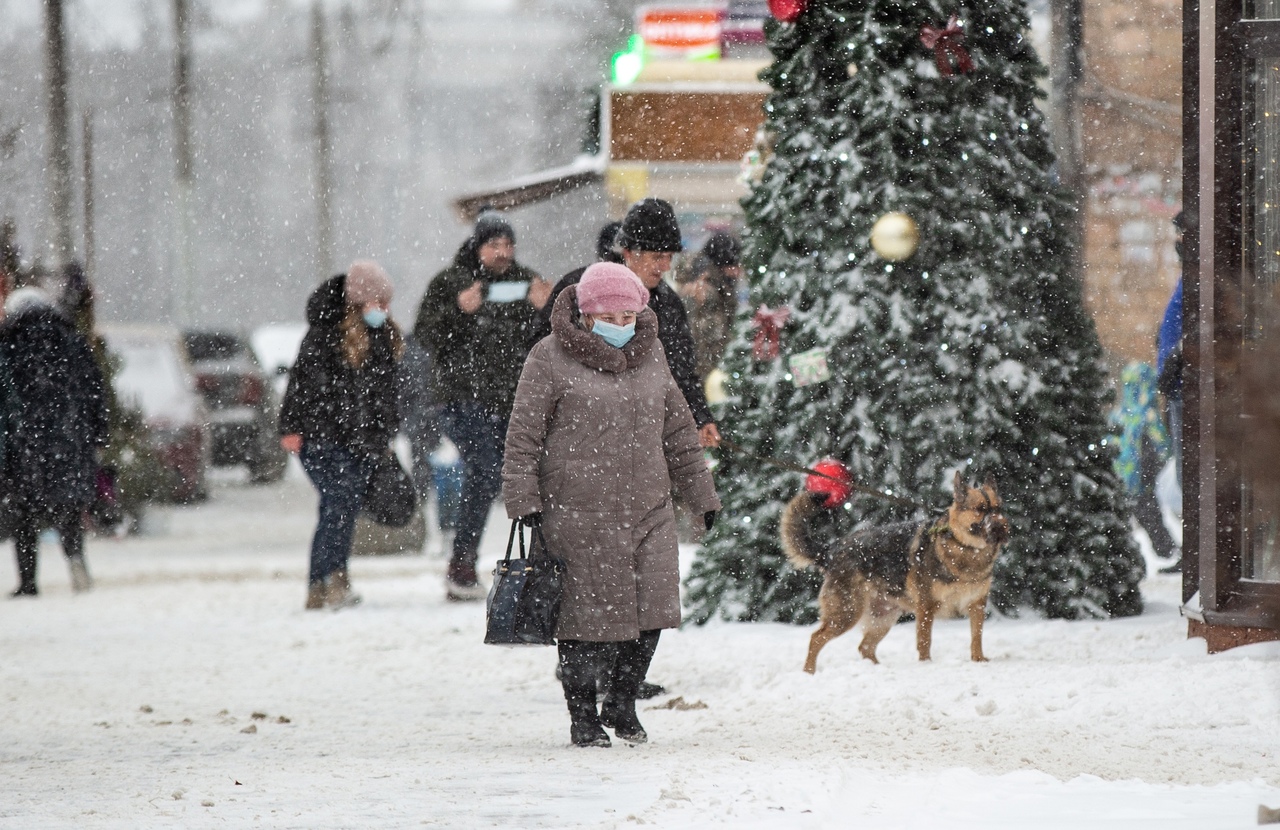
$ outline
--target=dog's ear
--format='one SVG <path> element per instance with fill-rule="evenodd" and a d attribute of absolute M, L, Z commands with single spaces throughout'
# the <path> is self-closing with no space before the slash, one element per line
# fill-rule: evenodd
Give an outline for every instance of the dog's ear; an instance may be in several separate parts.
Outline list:
<path fill-rule="evenodd" d="M 998 494 L 998 493 L 995 477 L 989 473 L 984 477 L 983 487 L 990 489 L 993 494 Z"/>
<path fill-rule="evenodd" d="M 954 473 L 953 484 L 953 489 L 954 499 L 956 503 L 962 503 L 968 488 L 964 481 L 959 470 Z"/>

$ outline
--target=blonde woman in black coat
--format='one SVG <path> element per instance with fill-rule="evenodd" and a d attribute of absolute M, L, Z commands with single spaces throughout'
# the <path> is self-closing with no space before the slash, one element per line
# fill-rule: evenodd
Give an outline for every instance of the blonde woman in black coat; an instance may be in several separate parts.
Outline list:
<path fill-rule="evenodd" d="M 373 261 L 356 261 L 345 274 L 331 278 L 314 291 L 307 304 L 308 328 L 291 374 L 280 416 L 281 446 L 299 456 L 303 467 L 320 496 L 318 524 L 312 541 L 306 609 L 341 608 L 357 604 L 361 598 L 351 590 L 348 567 L 356 519 L 376 458 L 386 452 L 400 425 L 397 363 L 405 350 L 401 333 L 388 314 L 393 285 L 383 269 Z"/>

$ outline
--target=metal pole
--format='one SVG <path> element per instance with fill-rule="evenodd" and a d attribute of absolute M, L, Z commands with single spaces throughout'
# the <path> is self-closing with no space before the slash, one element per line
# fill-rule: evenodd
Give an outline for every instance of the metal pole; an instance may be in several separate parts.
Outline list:
<path fill-rule="evenodd" d="M 188 0 L 174 0 L 174 13 L 176 50 L 172 97 L 175 138 L 175 205 L 177 214 L 175 224 L 177 264 L 172 289 L 174 322 L 180 326 L 190 326 L 194 319 L 194 293 L 195 285 L 192 246 L 193 223 L 192 214 L 192 197 L 194 186 L 194 169 L 191 130 L 190 72 L 191 54 L 189 4 Z"/>
<path fill-rule="evenodd" d="M 83 181 L 84 245 L 84 270 L 87 283 L 93 283 L 96 256 L 94 213 L 94 176 L 93 157 L 94 145 L 92 119 L 92 109 L 87 109 L 83 114 Z"/>
<path fill-rule="evenodd" d="M 1083 28 L 1083 0 L 1050 0 L 1052 37 L 1050 64 L 1053 103 L 1050 125 L 1058 162 L 1059 179 L 1074 207 L 1070 233 L 1075 249 L 1071 270 L 1078 279 L 1081 275 L 1083 258 L 1084 194 L 1083 159 L 1080 124 L 1079 88 L 1084 75 L 1082 48 Z"/>
<path fill-rule="evenodd" d="M 317 214 L 317 226 L 316 268 L 321 281 L 329 276 L 333 261 L 333 256 L 331 143 L 327 113 L 329 101 L 328 80 L 328 60 L 324 21 L 323 0 L 315 0 L 312 7 L 312 48 L 314 63 L 313 94 L 314 99 L 315 161 L 314 195 Z"/>
<path fill-rule="evenodd" d="M 53 235 L 51 250 L 55 267 L 60 269 L 71 261 L 74 251 L 72 237 L 72 171 L 68 124 L 68 104 L 64 22 L 62 0 L 46 0 L 45 11 L 46 58 L 48 122 L 48 182 Z"/>

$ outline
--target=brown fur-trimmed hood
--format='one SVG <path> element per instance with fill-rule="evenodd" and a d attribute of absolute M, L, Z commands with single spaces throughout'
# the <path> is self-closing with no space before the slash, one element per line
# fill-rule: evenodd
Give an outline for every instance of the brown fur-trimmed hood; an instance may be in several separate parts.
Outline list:
<path fill-rule="evenodd" d="M 643 309 L 637 316 L 635 336 L 621 349 L 615 348 L 598 336 L 586 330 L 580 325 L 582 316 L 577 307 L 577 285 L 572 285 L 565 288 L 555 302 L 551 318 L 552 334 L 568 355 L 588 367 L 602 371 L 617 373 L 638 367 L 658 341 L 658 327 L 656 314 L 649 308 Z"/>

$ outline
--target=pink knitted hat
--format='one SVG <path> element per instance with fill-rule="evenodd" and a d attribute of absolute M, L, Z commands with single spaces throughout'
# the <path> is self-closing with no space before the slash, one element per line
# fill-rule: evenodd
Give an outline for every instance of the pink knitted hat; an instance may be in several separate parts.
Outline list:
<path fill-rule="evenodd" d="M 607 262 L 600 262 L 589 266 L 585 271 L 577 287 L 577 302 L 580 311 L 585 314 L 594 314 L 618 312 L 638 312 L 647 307 L 649 292 L 635 274 L 623 265 Z"/>
<path fill-rule="evenodd" d="M 361 306 L 375 302 L 385 305 L 391 302 L 393 291 L 393 284 L 384 269 L 373 260 L 356 260 L 348 268 L 344 289 L 347 301 L 350 305 Z"/>

